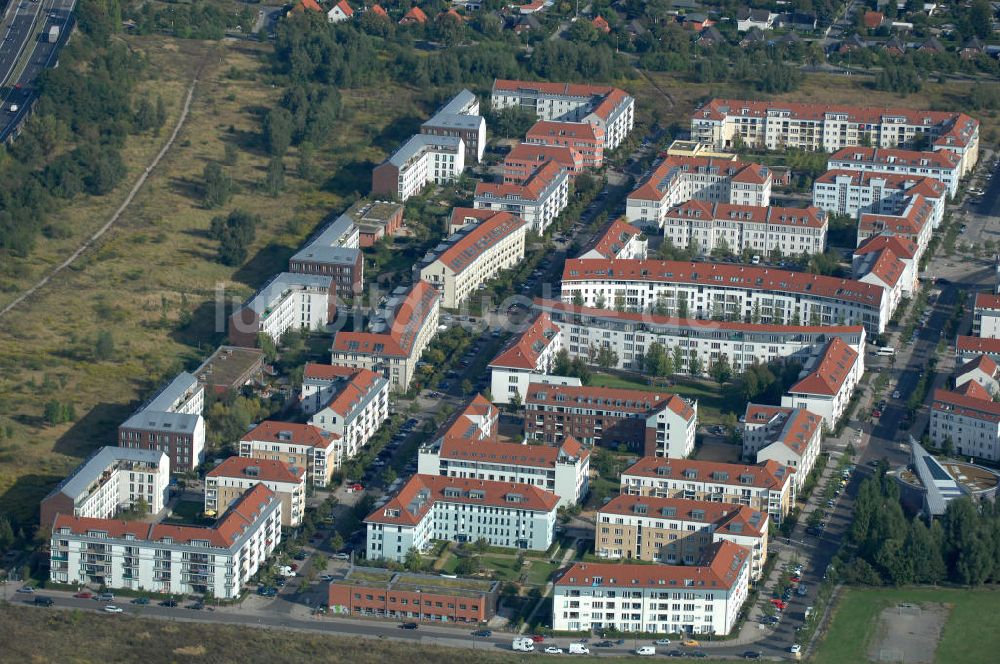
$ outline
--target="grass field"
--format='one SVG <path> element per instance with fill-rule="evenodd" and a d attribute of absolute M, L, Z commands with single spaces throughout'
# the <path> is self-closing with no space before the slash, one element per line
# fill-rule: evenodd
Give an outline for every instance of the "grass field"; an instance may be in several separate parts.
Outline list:
<path fill-rule="evenodd" d="M 271 85 L 264 55 L 270 46 L 247 42 L 206 43 L 155 37 L 129 37 L 129 47 L 148 56 L 154 77 L 142 85 L 163 95 L 171 116 L 160 136 L 131 138 L 125 151 L 130 175 L 116 191 L 104 197 L 74 201 L 72 215 L 73 237 L 41 246 L 29 261 L 15 265 L 5 260 L 3 278 L 24 287 L 111 216 L 139 172 L 169 135 L 194 72 L 203 66 L 188 119 L 177 140 L 114 229 L 72 267 L 0 322 L 0 424 L 13 434 L 0 439 L 0 511 L 27 525 L 36 518 L 39 500 L 94 447 L 115 443 L 117 425 L 166 378 L 199 362 L 224 336 L 219 314 L 238 303 L 285 266 L 290 255 L 330 211 L 339 211 L 356 192 L 366 191 L 372 165 L 379 162 L 397 142 L 398 126 L 427 111 L 416 107 L 414 90 L 379 88 L 344 91 L 344 111 L 334 138 L 315 156 L 319 182 L 307 183 L 295 178 L 296 150 L 286 157 L 286 191 L 273 199 L 259 190 L 268 158 L 258 145 L 259 113 L 275 103 L 283 88 Z M 242 206 L 263 217 L 248 263 L 236 270 L 214 261 L 217 246 L 206 234 L 212 217 Z M 237 146 L 237 162 L 223 165 L 239 188 L 231 203 L 218 211 L 201 207 L 201 174 L 208 160 L 223 162 L 227 142 Z M 74 404 L 77 421 L 49 427 L 41 417 L 47 400 Z M 101 329 L 113 333 L 115 352 L 110 360 L 94 361 L 94 342 Z"/>
<path fill-rule="evenodd" d="M 849 589 L 838 604 L 829 630 L 812 661 L 818 664 L 842 664 L 846 662 L 859 663 L 867 661 L 867 650 L 875 634 L 879 614 L 884 608 L 901 603 L 919 604 L 924 602 L 939 603 L 950 606 L 951 610 L 936 651 L 934 661 L 939 664 L 987 664 L 998 661 L 997 654 L 1000 650 L 1000 633 L 996 629 L 997 615 L 1000 610 L 1000 590 L 916 589 Z"/>

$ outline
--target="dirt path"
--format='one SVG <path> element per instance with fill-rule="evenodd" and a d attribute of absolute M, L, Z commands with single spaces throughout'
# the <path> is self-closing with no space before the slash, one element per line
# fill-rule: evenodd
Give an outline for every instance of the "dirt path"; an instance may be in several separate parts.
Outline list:
<path fill-rule="evenodd" d="M 43 287 L 54 277 L 68 267 L 109 230 L 119 219 L 129 206 L 152 172 L 172 146 L 187 118 L 195 89 L 201 73 L 200 69 L 195 75 L 187 91 L 186 97 L 180 114 L 168 140 L 140 175 L 122 203 L 108 221 L 87 239 L 64 261 L 54 268 L 23 293 L 0 310 L 0 317 L 4 316 Z"/>

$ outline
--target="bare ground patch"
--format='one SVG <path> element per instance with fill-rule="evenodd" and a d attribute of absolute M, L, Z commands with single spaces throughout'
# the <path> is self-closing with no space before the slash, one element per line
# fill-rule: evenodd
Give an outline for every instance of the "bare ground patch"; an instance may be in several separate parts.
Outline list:
<path fill-rule="evenodd" d="M 951 609 L 950 605 L 937 603 L 914 604 L 910 603 L 902 603 L 895 606 L 886 608 L 879 614 L 877 631 L 868 652 L 868 659 L 873 662 L 905 662 L 909 664 L 932 664 L 943 627 L 947 621 Z"/>

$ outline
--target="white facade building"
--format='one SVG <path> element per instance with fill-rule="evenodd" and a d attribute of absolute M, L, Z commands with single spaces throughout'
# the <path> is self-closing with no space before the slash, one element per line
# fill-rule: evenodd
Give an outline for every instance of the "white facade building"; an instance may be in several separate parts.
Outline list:
<path fill-rule="evenodd" d="M 281 526 L 294 528 L 301 525 L 305 510 L 306 476 L 306 466 L 290 466 L 280 461 L 247 458 L 236 456 L 228 458 L 206 474 L 204 482 L 204 509 L 206 514 L 213 515 L 223 513 L 253 487 L 261 483 L 276 495 L 282 503 Z"/>
<path fill-rule="evenodd" d="M 495 403 L 503 404 L 510 403 L 515 396 L 523 404 L 527 393 L 528 385 L 540 376 L 552 373 L 556 356 L 562 347 L 559 327 L 553 324 L 547 313 L 541 313 L 536 316 L 527 328 L 512 340 L 488 365 L 491 373 L 491 387 L 490 392 Z"/>
<path fill-rule="evenodd" d="M 262 422 L 240 439 L 240 456 L 246 458 L 280 461 L 290 466 L 307 468 L 308 480 L 318 487 L 327 486 L 331 481 L 334 470 L 335 445 L 339 437 L 311 425 L 267 420 Z"/>
<path fill-rule="evenodd" d="M 593 246 L 583 252 L 578 258 L 590 258 L 647 259 L 648 240 L 642 230 L 628 223 L 622 217 L 611 222 L 601 235 L 597 238 Z"/>
<path fill-rule="evenodd" d="M 857 217 L 863 213 L 890 215 L 899 215 L 914 195 L 919 194 L 932 204 L 933 210 L 931 220 L 933 228 L 938 228 L 943 218 L 948 193 L 946 187 L 936 179 L 899 174 L 876 173 L 846 170 L 830 170 L 814 181 L 812 204 L 829 212 Z"/>
<path fill-rule="evenodd" d="M 974 302 L 974 311 L 972 335 L 985 338 L 1000 338 L 1000 295 L 989 293 L 977 293 Z"/>
<path fill-rule="evenodd" d="M 893 313 L 890 301 L 881 287 L 859 281 L 763 267 L 730 264 L 651 260 L 643 261 L 587 259 L 569 259 L 565 262 L 561 290 L 562 301 L 589 307 L 622 309 L 635 312 L 658 311 L 683 318 L 733 320 L 754 320 L 774 324 L 846 325 L 863 324 L 871 335 L 883 332 Z"/>
<path fill-rule="evenodd" d="M 518 265 L 524 258 L 526 222 L 508 213 L 501 212 L 477 224 L 464 227 L 433 249 L 429 255 L 414 268 L 420 279 L 433 285 L 441 291 L 442 307 L 456 308 L 483 285 L 495 278 L 503 271 Z"/>
<path fill-rule="evenodd" d="M 953 197 L 957 195 L 959 183 L 963 174 L 961 157 L 950 151 L 925 152 L 882 148 L 849 147 L 839 150 L 831 155 L 828 161 L 828 169 L 885 174 L 895 174 L 913 177 L 928 177 L 938 180 L 946 187 L 949 195 Z"/>
<path fill-rule="evenodd" d="M 509 213 L 523 220 L 538 234 L 543 234 L 551 224 L 568 205 L 569 174 L 552 160 L 543 165 L 522 184 L 514 183 L 488 183 L 480 182 L 476 186 L 473 204 L 476 209 L 483 209 Z"/>
<path fill-rule="evenodd" d="M 991 398 L 1000 395 L 1000 367 L 995 360 L 987 355 L 981 355 L 964 364 L 956 371 L 955 382 L 956 391 L 969 382 L 974 382 L 981 386 Z"/>
<path fill-rule="evenodd" d="M 204 387 L 195 376 L 187 372 L 181 372 L 151 399 L 140 407 L 131 417 L 118 427 L 118 446 L 124 448 L 159 451 L 166 453 L 170 462 L 170 472 L 180 472 L 194 468 L 203 462 L 206 430 L 202 411 L 204 407 Z"/>
<path fill-rule="evenodd" d="M 336 290 L 331 276 L 283 272 L 274 276 L 261 290 L 230 317 L 229 336 L 233 344 L 256 348 L 258 333 L 266 334 L 277 343 L 286 332 L 292 330 L 320 330 L 331 320 L 334 297 Z"/>
<path fill-rule="evenodd" d="M 557 514 L 558 497 L 533 485 L 417 474 L 413 476 L 395 496 L 364 519 L 367 527 L 367 558 L 402 562 L 412 547 L 423 551 L 432 540 L 471 542 L 484 538 L 491 546 L 546 551 L 552 542 Z"/>
<path fill-rule="evenodd" d="M 798 382 L 792 386 L 782 398 L 782 406 L 807 410 L 823 418 L 824 423 L 831 431 L 843 415 L 858 384 L 864 373 L 864 354 L 856 351 L 838 338 L 834 338 L 829 341 L 821 355 L 806 364 Z"/>
<path fill-rule="evenodd" d="M 743 428 L 743 456 L 747 461 L 762 463 L 771 460 L 796 470 L 792 476 L 797 492 L 801 490 L 820 453 L 822 438 L 822 417 L 803 409 L 754 404 L 747 404 Z"/>
<path fill-rule="evenodd" d="M 341 468 L 346 461 L 358 455 L 361 450 L 389 418 L 389 381 L 383 376 L 367 369 L 356 369 L 353 374 L 338 384 L 336 391 L 329 401 L 311 417 L 310 424 L 334 435 L 333 455 L 327 458 L 327 464 L 332 464 L 335 470 Z"/>
<path fill-rule="evenodd" d="M 731 542 L 722 541 L 709 548 L 698 566 L 574 563 L 553 585 L 552 624 L 555 631 L 588 631 L 612 628 L 621 632 L 641 632 L 649 634 L 728 634 L 735 625 L 748 592 L 751 563 L 749 551 Z"/>
<path fill-rule="evenodd" d="M 726 203 L 734 205 L 769 206 L 773 177 L 771 170 L 758 164 L 716 157 L 672 155 L 665 158 L 626 200 L 626 219 L 637 226 L 657 230 L 662 229 L 667 212 L 686 201 L 695 200 L 711 203 Z"/>
<path fill-rule="evenodd" d="M 330 9 L 330 10 L 326 12 L 328 23 L 337 23 L 349 21 L 355 13 L 346 0 L 341 0 Z"/>
<path fill-rule="evenodd" d="M 1000 461 L 1000 403 L 995 402 L 990 398 L 979 398 L 939 389 L 935 390 L 931 408 L 929 430 L 931 440 L 936 447 L 944 447 L 947 440 L 950 440 L 957 455 L 995 462 Z"/>
<path fill-rule="evenodd" d="M 916 258 L 920 248 L 911 240 L 897 235 L 874 235 L 862 242 L 854 251 L 852 258 L 853 275 L 857 279 L 873 282 L 872 278 L 864 279 L 873 272 L 880 282 L 887 284 L 892 280 L 891 273 L 884 270 L 893 266 L 896 260 L 902 265 L 902 273 L 898 280 L 901 296 L 911 297 L 915 294 L 919 284 L 919 264 Z M 884 259 L 883 255 L 890 255 Z M 887 285 L 883 288 L 892 288 Z"/>
<path fill-rule="evenodd" d="M 465 158 L 466 150 L 464 141 L 459 136 L 440 136 L 424 134 L 415 134 L 388 159 L 373 170 L 372 195 L 394 196 L 398 201 L 405 201 L 412 196 L 420 193 L 428 183 L 445 184 L 458 178 L 465 169 Z"/>
<path fill-rule="evenodd" d="M 171 594 L 210 594 L 221 599 L 237 599 L 243 588 L 258 571 L 281 541 L 281 501 L 265 486 L 258 484 L 241 498 L 210 528 L 78 517 L 60 514 L 54 521 L 50 545 L 50 579 L 56 583 Z"/>

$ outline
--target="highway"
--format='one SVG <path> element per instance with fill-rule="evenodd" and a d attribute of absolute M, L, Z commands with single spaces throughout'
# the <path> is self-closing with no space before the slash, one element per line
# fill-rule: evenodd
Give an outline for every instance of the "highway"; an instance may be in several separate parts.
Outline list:
<path fill-rule="evenodd" d="M 13 3 L 7 13 L 15 13 L 8 24 L 7 17 L 3 21 L 7 26 L 0 52 L 0 72 L 3 76 L 3 97 L 0 105 L 0 141 L 6 141 L 25 115 L 36 92 L 36 79 L 43 69 L 56 65 L 58 51 L 64 45 L 72 25 L 75 0 L 41 0 L 37 2 L 21 0 Z M 48 32 L 51 26 L 59 26 L 60 36 L 55 43 L 48 42 Z M 13 76 L 19 64 L 24 63 L 26 58 L 26 63 L 14 81 Z M 41 29 L 36 31 L 36 16 Z"/>

